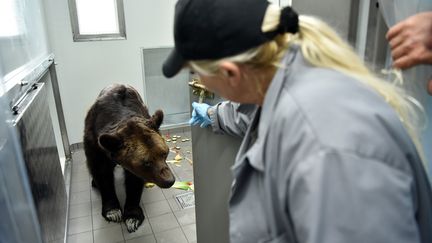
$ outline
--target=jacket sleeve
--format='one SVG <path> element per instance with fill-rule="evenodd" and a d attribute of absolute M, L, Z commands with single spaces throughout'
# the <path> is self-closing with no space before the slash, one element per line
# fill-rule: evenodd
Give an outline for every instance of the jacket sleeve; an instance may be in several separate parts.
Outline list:
<path fill-rule="evenodd" d="M 362 158 L 349 153 L 330 151 L 322 151 L 309 157 L 296 165 L 290 177 L 289 182 L 286 205 L 291 215 L 295 233 L 299 243 L 361 243 L 365 242 L 372 243 L 390 242 L 395 243 L 420 242 L 418 228 L 415 218 L 415 210 L 413 196 L 412 176 L 389 166 L 382 162 L 368 158 Z"/>
<path fill-rule="evenodd" d="M 256 110 L 256 106 L 252 105 L 245 105 L 228 101 L 224 101 L 214 106 L 210 107 L 208 111 L 210 118 L 212 122 L 212 127 L 214 132 L 220 134 L 226 134 L 239 137 L 244 137 L 248 127 Z"/>

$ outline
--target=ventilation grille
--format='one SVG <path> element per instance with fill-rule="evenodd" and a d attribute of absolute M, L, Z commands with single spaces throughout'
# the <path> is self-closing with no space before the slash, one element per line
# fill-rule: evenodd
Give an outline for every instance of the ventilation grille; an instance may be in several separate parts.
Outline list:
<path fill-rule="evenodd" d="M 195 206 L 195 203 L 194 192 L 188 192 L 186 193 L 180 194 L 175 196 L 177 202 L 178 202 L 182 209 L 184 209 L 191 208 Z"/>

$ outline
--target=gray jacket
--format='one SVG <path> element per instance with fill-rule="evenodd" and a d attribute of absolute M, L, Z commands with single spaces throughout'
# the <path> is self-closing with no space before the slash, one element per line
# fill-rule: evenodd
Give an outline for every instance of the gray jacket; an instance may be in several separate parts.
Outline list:
<path fill-rule="evenodd" d="M 311 66 L 305 61 L 298 48 L 292 48 L 282 61 L 285 68 L 280 68 L 271 83 L 262 107 L 223 102 L 210 109 L 213 131 L 244 137 L 232 170 L 234 178 L 230 201 L 230 237 L 232 243 L 271 242 L 333 243 L 400 243 L 431 242 L 429 236 L 422 236 L 421 230 L 432 230 L 431 213 L 432 202 L 430 198 L 431 190 L 416 150 L 394 110 L 375 92 L 357 80 L 336 71 Z M 422 174 L 422 188 L 418 189 L 417 173 Z M 420 208 L 425 210 L 426 216 L 418 215 Z M 427 218 L 421 223 L 419 217 Z M 418 194 L 424 195 L 419 200 Z"/>

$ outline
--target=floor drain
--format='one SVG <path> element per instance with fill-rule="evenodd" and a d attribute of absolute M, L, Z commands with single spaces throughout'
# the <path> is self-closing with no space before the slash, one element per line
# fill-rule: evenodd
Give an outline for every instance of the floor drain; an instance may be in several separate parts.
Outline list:
<path fill-rule="evenodd" d="M 175 196 L 177 202 L 178 202 L 182 209 L 185 209 L 190 208 L 195 206 L 195 202 L 194 193 L 193 191 L 191 192 L 189 192 L 181 194 Z"/>

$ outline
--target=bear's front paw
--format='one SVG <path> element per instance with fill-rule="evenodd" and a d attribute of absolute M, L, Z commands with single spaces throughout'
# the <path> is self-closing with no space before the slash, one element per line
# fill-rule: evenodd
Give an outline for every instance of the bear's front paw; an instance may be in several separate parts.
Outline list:
<path fill-rule="evenodd" d="M 125 212 L 124 219 L 127 229 L 129 233 L 135 232 L 142 223 L 143 223 L 144 219 L 144 215 L 142 209 L 138 206 L 139 207 L 129 208 L 125 208 Z"/>
<path fill-rule="evenodd" d="M 106 212 L 105 215 L 103 215 L 106 220 L 114 222 L 121 222 L 122 220 L 122 213 L 120 209 L 111 209 Z"/>
<path fill-rule="evenodd" d="M 144 221 L 141 221 L 137 219 L 133 218 L 128 218 L 130 219 L 126 219 L 125 222 L 128 232 L 131 233 L 135 232 L 142 223 Z"/>

